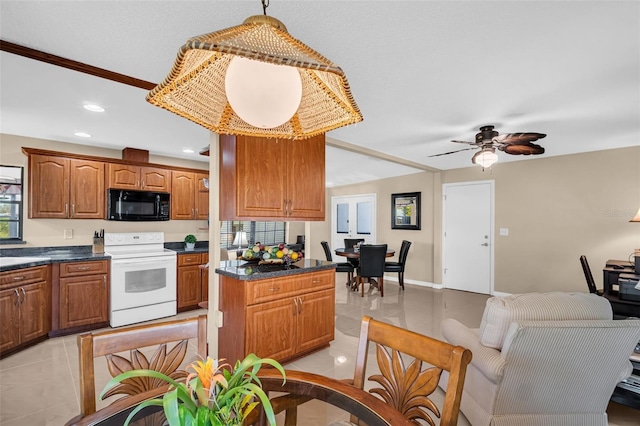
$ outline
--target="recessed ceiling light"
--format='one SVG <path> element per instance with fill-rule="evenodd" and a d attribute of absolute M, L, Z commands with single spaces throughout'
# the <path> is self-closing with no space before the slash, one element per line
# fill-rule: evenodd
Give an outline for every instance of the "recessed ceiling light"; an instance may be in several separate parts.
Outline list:
<path fill-rule="evenodd" d="M 92 137 L 91 136 L 91 135 L 85 132 L 75 132 L 74 134 L 79 137 L 88 138 Z"/>
<path fill-rule="evenodd" d="M 194 150 L 192 149 L 187 148 L 182 150 L 184 153 L 194 153 Z"/>
<path fill-rule="evenodd" d="M 88 110 L 94 112 L 104 112 L 105 110 L 104 108 L 98 105 L 92 104 L 85 104 L 83 107 Z"/>

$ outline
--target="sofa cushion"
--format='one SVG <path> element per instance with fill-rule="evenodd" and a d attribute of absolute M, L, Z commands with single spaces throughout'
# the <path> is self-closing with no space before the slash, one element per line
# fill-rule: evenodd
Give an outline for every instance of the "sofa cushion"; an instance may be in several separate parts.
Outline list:
<path fill-rule="evenodd" d="M 531 293 L 512 295 L 504 297 L 492 297 L 487 300 L 479 331 L 480 341 L 483 345 L 501 350 L 503 345 L 505 336 L 511 323 L 516 320 L 558 321 L 565 320 L 612 320 L 612 311 L 609 301 L 603 297 L 592 294 L 582 293 L 573 293 L 553 292 L 551 293 Z"/>

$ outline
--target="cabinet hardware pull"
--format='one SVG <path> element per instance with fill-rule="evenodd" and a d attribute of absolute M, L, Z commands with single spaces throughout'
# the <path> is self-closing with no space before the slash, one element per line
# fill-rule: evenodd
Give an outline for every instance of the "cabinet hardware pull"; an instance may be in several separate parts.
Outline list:
<path fill-rule="evenodd" d="M 17 289 L 14 289 L 15 295 L 16 297 L 15 298 L 14 305 L 17 306 L 18 306 L 19 302 L 19 294 Z"/>
<path fill-rule="evenodd" d="M 290 217 L 293 213 L 293 201 L 291 200 L 289 200 L 289 215 Z"/>
<path fill-rule="evenodd" d="M 146 184 L 145 181 L 142 181 L 142 188 L 145 188 Z"/>
<path fill-rule="evenodd" d="M 68 205 L 69 204 L 65 203 L 65 212 L 64 212 L 66 216 L 68 213 Z"/>
<path fill-rule="evenodd" d="M 278 291 L 281 289 L 278 287 L 273 287 L 269 288 L 269 291 Z"/>
<path fill-rule="evenodd" d="M 25 276 L 16 276 L 14 277 L 13 278 L 14 281 L 24 280 L 25 278 Z"/>
<path fill-rule="evenodd" d="M 192 215 L 190 216 L 195 217 L 194 214 L 194 210 L 192 207 L 191 211 L 192 209 Z"/>
<path fill-rule="evenodd" d="M 140 187 L 140 182 L 138 179 L 136 182 L 136 187 Z"/>
<path fill-rule="evenodd" d="M 303 304 L 302 298 L 298 298 L 299 300 L 299 309 L 298 313 L 301 314 L 302 314 L 302 310 Z"/>
<path fill-rule="evenodd" d="M 297 298 L 294 298 L 294 316 L 297 315 L 298 311 L 298 305 Z"/>
<path fill-rule="evenodd" d="M 75 217 L 75 204 L 72 204 L 71 207 L 71 212 L 72 210 L 71 217 Z"/>
<path fill-rule="evenodd" d="M 107 276 L 103 275 L 103 288 L 106 289 L 106 277 Z"/>
<path fill-rule="evenodd" d="M 21 287 L 21 291 L 23 296 L 23 298 L 20 302 L 22 305 L 26 299 L 26 293 L 23 287 Z"/>
<path fill-rule="evenodd" d="M 283 200 L 283 205 L 284 215 L 287 216 L 288 216 L 288 211 L 287 206 L 288 208 L 288 204 L 287 200 Z"/>
<path fill-rule="evenodd" d="M 91 268 L 88 266 L 84 266 L 82 267 L 78 267 L 78 270 L 83 271 L 89 270 Z"/>
<path fill-rule="evenodd" d="M 314 279 L 313 278 L 312 283 L 317 284 L 315 283 L 319 283 L 322 281 L 318 279 Z"/>

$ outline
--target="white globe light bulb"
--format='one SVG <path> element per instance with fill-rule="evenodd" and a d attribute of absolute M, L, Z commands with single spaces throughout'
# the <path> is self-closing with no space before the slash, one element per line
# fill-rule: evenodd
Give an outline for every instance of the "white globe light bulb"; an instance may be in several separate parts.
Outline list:
<path fill-rule="evenodd" d="M 253 126 L 260 128 L 275 128 L 287 122 L 295 114 L 299 107 L 302 95 L 302 84 L 299 72 L 295 67 L 272 64 L 240 57 L 235 57 L 230 61 L 225 78 L 225 88 L 228 101 L 235 112 L 241 119 Z"/>

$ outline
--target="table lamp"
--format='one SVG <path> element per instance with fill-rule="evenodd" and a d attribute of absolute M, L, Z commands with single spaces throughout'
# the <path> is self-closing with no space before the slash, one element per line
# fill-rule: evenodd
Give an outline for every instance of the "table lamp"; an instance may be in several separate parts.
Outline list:
<path fill-rule="evenodd" d="M 237 248 L 237 257 L 241 257 L 242 255 L 242 246 L 248 246 L 247 235 L 247 233 L 243 231 L 240 231 L 236 232 L 235 237 L 232 243 L 232 245 L 236 246 Z"/>

